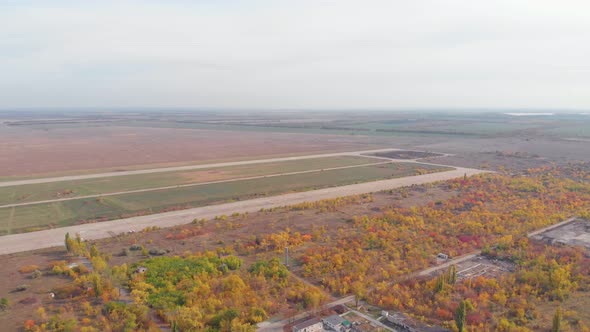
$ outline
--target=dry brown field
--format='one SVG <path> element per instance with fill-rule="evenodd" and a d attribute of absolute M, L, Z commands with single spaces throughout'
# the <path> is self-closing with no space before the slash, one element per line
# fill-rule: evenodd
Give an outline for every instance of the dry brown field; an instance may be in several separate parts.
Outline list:
<path fill-rule="evenodd" d="M 135 168 L 174 166 L 183 164 L 246 159 L 261 159 L 267 157 L 360 150 L 376 147 L 384 147 L 384 140 L 358 136 L 256 132 L 243 131 L 239 132 L 193 129 L 99 126 L 95 127 L 60 127 L 47 130 L 31 128 L 13 128 L 1 133 L 0 150 L 0 177 L 18 177 L 48 175 L 75 171 L 120 170 L 127 170 Z"/>

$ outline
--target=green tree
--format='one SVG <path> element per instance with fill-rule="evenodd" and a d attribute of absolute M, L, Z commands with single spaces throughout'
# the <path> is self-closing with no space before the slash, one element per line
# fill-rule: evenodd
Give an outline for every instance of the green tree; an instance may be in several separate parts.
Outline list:
<path fill-rule="evenodd" d="M 98 297 L 102 295 L 103 291 L 103 286 L 101 276 L 97 273 L 92 273 L 89 277 L 95 296 Z"/>
<path fill-rule="evenodd" d="M 454 264 L 450 266 L 448 270 L 448 283 L 451 284 L 455 284 L 457 280 L 457 273 L 456 264 L 455 266 Z"/>
<path fill-rule="evenodd" d="M 35 279 L 39 278 L 43 275 L 41 271 L 37 269 L 35 270 L 31 273 L 31 279 Z"/>
<path fill-rule="evenodd" d="M 95 257 L 99 256 L 99 252 L 96 246 L 94 245 L 93 244 L 90 250 L 90 257 Z"/>
<path fill-rule="evenodd" d="M 551 331 L 552 332 L 560 332 L 561 330 L 562 313 L 560 307 L 558 307 L 554 315 L 553 320 Z"/>
<path fill-rule="evenodd" d="M 353 294 L 355 297 L 355 306 L 358 307 L 359 303 L 359 301 L 365 298 L 367 293 L 367 289 L 366 288 L 365 283 L 364 283 L 360 281 L 354 281 L 351 286 L 351 290 Z"/>
<path fill-rule="evenodd" d="M 3 298 L 0 299 L 0 311 L 5 311 L 10 308 L 10 303 L 8 299 L 3 297 Z"/>
<path fill-rule="evenodd" d="M 223 260 L 223 261 L 227 266 L 230 270 L 235 270 L 239 269 L 242 264 L 242 260 L 235 256 L 228 256 L 228 257 Z"/>
<path fill-rule="evenodd" d="M 80 234 L 76 234 L 76 238 L 75 239 L 71 237 L 69 233 L 66 233 L 65 238 L 65 245 L 68 252 L 74 254 L 78 255 L 82 255 L 86 249 L 86 248 L 82 243 L 82 241 L 79 235 Z"/>
<path fill-rule="evenodd" d="M 69 232 L 68 231 L 65 235 L 65 245 L 66 249 L 68 252 L 72 252 L 72 247 L 73 241 L 70 236 Z"/>
<path fill-rule="evenodd" d="M 256 307 L 250 309 L 249 320 L 251 323 L 255 324 L 263 321 L 268 318 L 268 315 L 264 309 Z"/>
<path fill-rule="evenodd" d="M 466 319 L 467 311 L 473 308 L 473 307 L 469 301 L 470 300 L 461 300 L 457 309 L 455 313 L 455 322 L 459 332 L 464 332 L 466 327 Z"/>
<path fill-rule="evenodd" d="M 438 276 L 435 287 L 435 293 L 439 293 L 443 291 L 444 290 L 446 281 L 445 280 L 445 276 L 442 274 Z"/>
<path fill-rule="evenodd" d="M 219 313 L 210 321 L 210 325 L 218 329 L 222 327 L 224 326 L 222 325 L 230 325 L 232 320 L 239 317 L 240 315 L 239 311 L 233 308 L 229 308 Z"/>
<path fill-rule="evenodd" d="M 314 310 L 318 309 L 321 303 L 322 298 L 320 293 L 316 291 L 308 290 L 303 296 L 304 307 L 308 309 L 312 309 Z"/>
<path fill-rule="evenodd" d="M 65 318 L 59 315 L 55 315 L 50 318 L 49 322 L 46 323 L 49 330 L 54 331 L 78 331 L 78 323 L 76 319 L 72 318 Z"/>

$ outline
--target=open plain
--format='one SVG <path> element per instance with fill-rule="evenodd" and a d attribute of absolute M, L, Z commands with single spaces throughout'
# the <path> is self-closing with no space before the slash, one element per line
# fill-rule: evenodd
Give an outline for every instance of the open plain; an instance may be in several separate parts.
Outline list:
<path fill-rule="evenodd" d="M 81 175 L 55 178 L 47 178 L 0 182 L 0 204 L 11 204 L 33 202 L 63 197 L 72 198 L 85 195 L 93 195 L 180 185 L 239 179 L 260 176 L 299 172 L 303 171 L 328 169 L 341 167 L 378 164 L 384 162 L 380 160 L 350 156 L 336 157 L 318 157 L 311 160 L 303 159 L 285 159 L 285 162 L 273 160 L 269 161 L 262 160 L 259 162 L 249 161 L 220 164 L 226 166 L 204 165 L 169 169 L 170 168 L 123 172 Z"/>
<path fill-rule="evenodd" d="M 300 1 L 14 1 L 0 1 L 0 332 L 590 332 L 590 42 L 590 2 L 520 1 Z"/>
<path fill-rule="evenodd" d="M 284 156 L 357 150 L 366 150 L 377 147 L 384 147 L 384 140 L 331 135 L 247 132 L 235 132 L 214 130 L 113 126 L 81 126 L 53 126 L 47 127 L 0 126 L 1 139 L 0 144 L 0 179 L 6 179 L 28 177 L 52 176 L 67 173 L 94 173 L 181 165 L 245 159 L 261 159 Z"/>
<path fill-rule="evenodd" d="M 247 329 L 280 330 L 295 320 L 341 312 L 376 320 L 381 310 L 400 311 L 424 324 L 454 329 L 452 308 L 465 296 L 478 304 L 467 320 L 473 330 L 492 331 L 506 319 L 522 328 L 547 329 L 548 319 L 535 319 L 536 309 L 527 305 L 525 318 L 514 318 L 525 302 L 535 302 L 545 317 L 555 310 L 557 294 L 538 294 L 539 300 L 521 298 L 501 304 L 503 291 L 519 294 L 537 279 L 526 269 L 544 262 L 533 257 L 561 257 L 551 269 L 567 268 L 567 259 L 577 263 L 568 271 L 581 287 L 567 289 L 571 297 L 561 302 L 570 311 L 563 321 L 583 332 L 587 314 L 574 314 L 577 305 L 584 302 L 587 263 L 577 247 L 541 247 L 535 242 L 527 245 L 527 234 L 546 231 L 565 218 L 586 213 L 590 200 L 587 193 L 589 149 L 584 130 L 566 130 L 588 120 L 578 115 L 523 119 L 502 114 L 427 114 L 418 118 L 402 113 L 374 113 L 361 119 L 350 113 L 318 113 L 308 119 L 296 113 L 249 115 L 226 113 L 202 116 L 182 112 L 80 116 L 65 119 L 58 114 L 34 120 L 9 119 L 0 126 L 0 134 L 9 138 L 0 150 L 0 159 L 9 161 L 0 177 L 0 227 L 0 254 L 4 263 L 0 268 L 0 297 L 6 298 L 10 306 L 0 313 L 0 324 L 10 331 L 71 324 L 83 329 L 122 330 L 122 321 L 134 316 L 137 330 L 169 330 L 173 320 L 219 329 L 218 320 L 237 311 Z M 201 266 L 214 266 L 208 273 L 194 272 L 177 284 L 172 277 L 153 279 L 161 267 L 170 277 Z M 140 283 L 135 272 L 143 266 L 153 270 Z M 569 236 L 579 230 L 556 228 L 552 231 Z M 437 254 L 448 253 L 453 259 L 440 263 Z M 456 272 L 455 284 L 446 279 L 453 267 Z M 97 297 L 94 286 L 110 290 Z M 443 291 L 432 297 L 441 278 Z M 131 316 L 122 314 L 136 310 L 148 313 Z M 68 249 L 64 250 L 65 233 L 69 234 Z M 227 287 L 239 287 L 239 292 L 226 292 Z M 15 169 L 19 157 L 26 167 Z M 289 247 L 288 267 L 283 253 Z M 481 296 L 473 297 L 472 283 Z M 82 146 L 94 147 L 95 151 L 83 151 Z"/>
<path fill-rule="evenodd" d="M 383 150 L 362 151 L 221 163 L 139 170 L 123 172 L 91 174 L 11 181 L 5 181 L 0 189 L 5 194 L 0 207 L 0 232 L 7 234 L 39 230 L 51 227 L 60 227 L 163 212 L 219 203 L 336 186 L 443 171 L 453 169 L 442 165 L 406 162 L 382 157 L 362 157 L 361 155 Z"/>

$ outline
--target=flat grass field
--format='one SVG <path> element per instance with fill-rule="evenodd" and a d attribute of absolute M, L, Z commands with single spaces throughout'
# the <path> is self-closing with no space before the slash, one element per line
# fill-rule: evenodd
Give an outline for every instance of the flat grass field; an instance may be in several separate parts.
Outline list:
<path fill-rule="evenodd" d="M 5 187 L 0 187 L 0 205 L 29 202 L 109 193 L 196 183 L 225 180 L 239 178 L 277 174 L 319 169 L 369 164 L 383 161 L 378 159 L 352 156 L 338 156 L 321 158 L 276 162 L 223 167 L 197 169 L 193 170 L 108 177 L 82 180 L 66 181 Z"/>
<path fill-rule="evenodd" d="M 62 227 L 80 223 L 100 221 L 188 208 L 292 192 L 304 191 L 356 183 L 403 177 L 452 169 L 416 163 L 392 163 L 386 164 L 281 176 L 212 184 L 147 192 L 66 201 L 0 209 L 0 234 L 4 235 L 44 229 L 50 227 Z"/>

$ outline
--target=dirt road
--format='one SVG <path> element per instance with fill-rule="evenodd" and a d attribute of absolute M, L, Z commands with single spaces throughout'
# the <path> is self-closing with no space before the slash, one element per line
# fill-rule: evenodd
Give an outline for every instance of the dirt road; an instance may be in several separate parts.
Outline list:
<path fill-rule="evenodd" d="M 208 206 L 190 209 L 109 221 L 97 223 L 79 225 L 28 233 L 9 235 L 0 237 L 0 254 L 8 254 L 63 245 L 65 232 L 72 234 L 78 233 L 85 239 L 97 239 L 109 237 L 113 233 L 121 233 L 133 230 L 138 231 L 149 226 L 168 227 L 186 224 L 197 218 L 209 219 L 223 214 L 230 215 L 235 212 L 254 212 L 259 210 L 305 202 L 380 191 L 418 184 L 429 183 L 478 174 L 487 172 L 481 170 L 465 168 L 458 168 L 454 170 L 408 177 L 370 182 L 282 195 Z"/>

